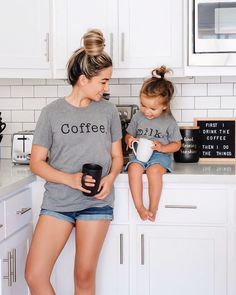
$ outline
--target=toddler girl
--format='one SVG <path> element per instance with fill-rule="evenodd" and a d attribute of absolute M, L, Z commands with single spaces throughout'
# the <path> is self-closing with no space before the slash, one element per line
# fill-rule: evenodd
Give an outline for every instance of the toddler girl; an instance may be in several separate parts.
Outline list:
<path fill-rule="evenodd" d="M 144 82 L 140 92 L 140 110 L 133 117 L 127 129 L 127 134 L 125 138 L 126 144 L 131 148 L 132 142 L 141 138 L 146 138 L 153 141 L 153 153 L 148 162 L 141 162 L 132 154 L 129 162 L 125 168 L 128 169 L 129 183 L 131 192 L 135 206 L 142 220 L 155 220 L 157 210 L 162 189 L 162 175 L 168 171 L 171 172 L 170 163 L 171 165 L 171 153 L 178 151 L 181 146 L 181 135 L 176 121 L 172 115 L 170 109 L 170 102 L 173 96 L 174 90 L 173 84 L 165 78 L 165 74 L 170 71 L 164 66 L 160 66 L 162 67 L 152 70 L 152 77 L 148 79 Z M 146 171 L 149 186 L 148 190 L 149 194 L 149 208 L 144 207 L 142 194 L 143 190 L 142 179 L 142 174 Z"/>

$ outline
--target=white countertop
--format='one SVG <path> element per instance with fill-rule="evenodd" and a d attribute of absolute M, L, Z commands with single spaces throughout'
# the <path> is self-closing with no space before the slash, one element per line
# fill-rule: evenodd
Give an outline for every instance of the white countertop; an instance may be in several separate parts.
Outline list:
<path fill-rule="evenodd" d="M 36 176 L 30 171 L 29 166 L 30 165 L 15 165 L 10 161 L 12 160 L 6 160 L 2 159 L 1 161 L 0 159 L 0 199 L 2 198 L 1 197 L 15 191 L 28 184 L 31 183 L 36 180 Z"/>
<path fill-rule="evenodd" d="M 236 185 L 236 162 L 220 162 L 203 163 L 199 162 L 200 163 L 173 163 L 173 173 L 168 173 L 164 175 L 163 179 L 164 183 L 194 183 L 217 184 L 232 184 Z M 2 159 L 0 162 L 0 198 L 4 195 L 10 193 L 19 189 L 23 186 L 28 184 L 36 180 L 36 176 L 31 172 L 28 165 L 15 165 L 9 160 Z M 127 183 L 128 180 L 127 173 L 123 173 L 118 176 L 116 183 Z M 147 179 L 145 174 L 143 178 L 145 182 Z"/>

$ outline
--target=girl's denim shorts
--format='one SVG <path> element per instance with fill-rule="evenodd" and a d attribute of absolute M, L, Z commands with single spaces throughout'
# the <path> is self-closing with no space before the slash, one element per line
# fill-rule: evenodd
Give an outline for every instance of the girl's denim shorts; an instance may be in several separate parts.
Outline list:
<path fill-rule="evenodd" d="M 75 224 L 77 220 L 83 220 L 87 221 L 92 220 L 113 220 L 113 208 L 109 206 L 106 206 L 102 207 L 93 207 L 78 211 L 68 212 L 61 212 L 45 209 L 41 209 L 39 216 L 40 215 L 47 215 L 55 217 L 59 219 L 65 220 L 73 224 Z"/>
<path fill-rule="evenodd" d="M 167 172 L 172 172 L 171 166 L 172 160 L 171 156 L 167 154 L 161 153 L 155 151 L 152 155 L 148 162 L 144 162 L 137 160 L 134 154 L 131 154 L 128 162 L 125 168 L 125 172 L 126 171 L 128 170 L 128 166 L 132 163 L 139 163 L 146 171 L 151 165 L 155 164 L 159 164 L 167 170 Z"/>

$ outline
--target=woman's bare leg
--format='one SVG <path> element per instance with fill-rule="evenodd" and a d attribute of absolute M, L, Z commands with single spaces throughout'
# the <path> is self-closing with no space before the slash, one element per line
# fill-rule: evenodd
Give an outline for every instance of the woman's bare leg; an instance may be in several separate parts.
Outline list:
<path fill-rule="evenodd" d="M 143 188 L 142 177 L 144 170 L 144 169 L 140 164 L 136 163 L 132 163 L 128 166 L 128 170 L 129 184 L 131 192 L 135 207 L 137 210 L 142 220 L 147 220 L 148 218 L 148 210 L 144 207 L 143 200 Z"/>
<path fill-rule="evenodd" d="M 148 178 L 149 196 L 149 210 L 151 214 L 149 216 L 149 220 L 154 221 L 156 217 L 156 213 L 158 208 L 160 197 L 162 190 L 162 180 L 163 174 L 167 173 L 165 168 L 164 168 L 159 164 L 153 164 L 147 169 L 146 173 Z"/>
<path fill-rule="evenodd" d="M 41 215 L 36 226 L 28 255 L 26 264 L 25 277 L 30 289 L 31 295 L 56 295 L 50 282 L 50 276 L 54 265 L 56 260 L 63 248 L 65 244 L 68 239 L 73 227 L 71 223 L 62 220 L 51 216 Z"/>
<path fill-rule="evenodd" d="M 91 220 L 87 221 L 81 220 L 76 221 L 76 247 L 75 268 L 74 272 L 75 282 L 75 295 L 95 295 L 96 268 L 100 252 L 108 230 L 110 224 L 110 220 Z"/>

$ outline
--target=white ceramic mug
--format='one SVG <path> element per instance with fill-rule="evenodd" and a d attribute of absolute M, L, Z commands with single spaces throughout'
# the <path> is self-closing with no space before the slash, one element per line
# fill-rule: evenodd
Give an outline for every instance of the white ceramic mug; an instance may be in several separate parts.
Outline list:
<path fill-rule="evenodd" d="M 153 141 L 143 138 L 138 139 L 140 140 L 134 140 L 132 143 L 132 148 L 135 155 L 138 160 L 143 162 L 147 162 L 150 158 L 153 152 L 153 148 L 152 150 L 153 145 Z M 137 150 L 135 150 L 134 144 L 137 143 Z"/>

